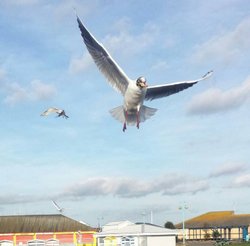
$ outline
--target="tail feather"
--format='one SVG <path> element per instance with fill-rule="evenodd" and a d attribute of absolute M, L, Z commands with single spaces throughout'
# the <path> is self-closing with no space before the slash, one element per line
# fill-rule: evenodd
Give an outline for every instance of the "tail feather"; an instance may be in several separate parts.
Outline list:
<path fill-rule="evenodd" d="M 124 111 L 123 106 L 119 106 L 115 108 L 110 110 L 111 111 L 109 111 L 114 118 L 122 123 L 126 122 L 125 121 Z"/>
<path fill-rule="evenodd" d="M 158 109 L 148 107 L 143 105 L 140 109 L 140 122 L 144 122 L 145 121 L 154 115 L 157 110 Z"/>
<path fill-rule="evenodd" d="M 122 123 L 126 122 L 129 125 L 135 125 L 137 124 L 137 120 L 136 111 L 132 112 L 128 112 L 126 119 L 125 121 L 125 114 L 123 106 L 119 106 L 109 111 L 114 118 Z M 148 107 L 143 105 L 142 105 L 139 112 L 139 118 L 140 122 L 143 122 L 150 118 L 150 117 L 154 115 L 157 110 L 158 109 Z"/>

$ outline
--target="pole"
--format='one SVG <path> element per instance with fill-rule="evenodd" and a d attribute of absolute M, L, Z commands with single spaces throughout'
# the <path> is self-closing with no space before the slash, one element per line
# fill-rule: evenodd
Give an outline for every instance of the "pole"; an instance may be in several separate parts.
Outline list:
<path fill-rule="evenodd" d="M 185 240 L 186 236 L 185 229 L 185 209 L 189 209 L 188 208 L 187 206 L 184 202 L 183 205 L 178 208 L 181 210 L 182 210 L 182 223 L 183 237 L 183 245 L 185 245 Z"/>
<path fill-rule="evenodd" d="M 186 238 L 185 231 L 185 219 L 184 212 L 184 208 L 182 208 L 182 213 L 183 227 L 183 245 L 185 245 L 185 236 Z"/>
<path fill-rule="evenodd" d="M 103 217 L 99 217 L 97 218 L 98 222 L 98 226 L 97 226 L 99 231 L 101 231 L 101 220 L 103 220 Z"/>

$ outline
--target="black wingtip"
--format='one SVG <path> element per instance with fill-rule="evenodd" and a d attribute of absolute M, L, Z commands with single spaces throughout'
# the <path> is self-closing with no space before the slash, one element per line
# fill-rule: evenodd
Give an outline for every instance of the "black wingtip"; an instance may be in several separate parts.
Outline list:
<path fill-rule="evenodd" d="M 77 16 L 76 14 L 77 20 L 79 27 L 83 26 L 83 25 L 78 15 Z"/>
<path fill-rule="evenodd" d="M 211 70 L 208 72 L 203 76 L 202 77 L 204 78 L 212 75 L 213 74 L 213 70 Z"/>
<path fill-rule="evenodd" d="M 75 12 L 75 16 L 76 14 L 78 24 L 80 25 L 81 21 L 77 13 L 77 11 L 75 7 L 73 7 L 73 8 Z"/>

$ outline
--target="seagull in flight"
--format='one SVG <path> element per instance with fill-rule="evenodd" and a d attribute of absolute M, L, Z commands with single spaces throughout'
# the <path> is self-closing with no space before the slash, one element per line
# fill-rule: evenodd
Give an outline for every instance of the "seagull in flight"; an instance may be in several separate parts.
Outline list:
<path fill-rule="evenodd" d="M 52 107 L 48 109 L 41 114 L 41 116 L 47 116 L 52 113 L 57 113 L 57 117 L 62 117 L 67 119 L 68 118 L 70 117 L 68 116 L 67 116 L 64 110 L 53 107 Z"/>
<path fill-rule="evenodd" d="M 121 93 L 124 98 L 123 106 L 122 105 L 110 110 L 111 115 L 117 120 L 123 123 L 123 131 L 127 130 L 127 125 L 135 125 L 139 130 L 140 123 L 145 121 L 155 114 L 157 109 L 148 107 L 143 104 L 145 100 L 152 100 L 172 95 L 190 87 L 199 82 L 210 77 L 214 71 L 210 71 L 200 78 L 195 80 L 177 82 L 153 86 L 148 86 L 145 76 L 141 76 L 136 79 L 130 79 L 122 69 L 111 56 L 102 44 L 97 41 L 96 39 L 83 24 L 79 17 L 77 15 L 77 20 L 81 35 L 88 51 L 99 69 L 103 74 L 114 89 Z"/>
<path fill-rule="evenodd" d="M 53 199 L 52 202 L 56 209 L 61 213 L 63 213 L 64 209 L 65 208 L 61 208 Z"/>

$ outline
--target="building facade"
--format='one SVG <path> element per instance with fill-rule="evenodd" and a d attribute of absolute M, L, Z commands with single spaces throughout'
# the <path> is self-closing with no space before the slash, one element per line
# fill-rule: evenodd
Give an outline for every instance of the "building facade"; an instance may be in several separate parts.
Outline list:
<path fill-rule="evenodd" d="M 219 239 L 236 240 L 246 240 L 246 239 L 250 233 L 250 214 L 235 214 L 234 211 L 218 211 L 214 212 L 210 212 L 196 217 L 185 221 L 184 224 L 184 233 L 183 230 L 183 223 L 176 224 L 176 228 L 179 229 L 179 234 L 178 238 L 182 239 L 184 234 L 187 240 L 201 240 L 216 239 L 213 237 L 215 230 Z"/>
<path fill-rule="evenodd" d="M 43 233 L 8 233 L 0 234 L 0 246 L 25 246 L 23 245 L 32 246 L 52 246 L 65 245 L 86 246 L 92 246 L 96 245 L 96 241 L 93 235 L 94 235 L 95 232 L 87 231 L 79 231 L 77 232 L 65 232 Z"/>
<path fill-rule="evenodd" d="M 156 225 L 145 223 L 134 223 L 127 221 L 120 222 L 113 222 L 108 224 L 104 226 L 102 231 L 94 235 L 97 239 L 98 246 L 161 246 L 165 245 L 172 246 L 176 246 L 176 241 L 177 231 L 175 230 L 167 229 Z"/>
<path fill-rule="evenodd" d="M 94 236 L 96 232 L 95 229 L 65 216 L 60 214 L 58 215 L 29 215 L 19 216 L 0 216 L 0 246 L 56 246 L 60 245 L 69 246 L 92 246 L 96 245 L 96 240 Z"/>

